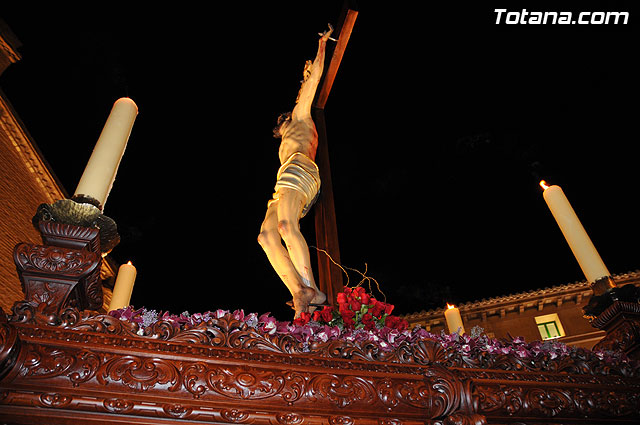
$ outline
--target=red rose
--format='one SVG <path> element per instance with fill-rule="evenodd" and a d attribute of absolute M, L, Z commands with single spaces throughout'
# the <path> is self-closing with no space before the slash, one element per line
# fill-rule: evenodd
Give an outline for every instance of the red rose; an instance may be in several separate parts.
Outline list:
<path fill-rule="evenodd" d="M 354 312 L 350 310 L 347 310 L 343 312 L 342 315 L 344 317 L 352 318 L 355 317 L 355 312 Z"/>
<path fill-rule="evenodd" d="M 385 320 L 385 326 L 400 331 L 407 329 L 408 325 L 407 321 L 396 316 L 387 316 Z"/>
<path fill-rule="evenodd" d="M 409 324 L 408 323 L 406 320 L 403 319 L 402 318 L 396 328 L 397 330 L 402 331 L 403 331 L 407 329 Z"/>
<path fill-rule="evenodd" d="M 360 299 L 363 304 L 368 305 L 371 303 L 371 297 L 366 292 L 361 295 Z"/>
<path fill-rule="evenodd" d="M 325 306 L 321 312 L 320 313 L 321 318 L 326 322 L 330 322 L 333 318 L 333 307 L 331 306 Z"/>
<path fill-rule="evenodd" d="M 359 286 L 359 287 L 354 288 L 353 292 L 354 296 L 359 298 L 363 296 L 362 295 L 366 293 L 365 289 L 364 288 Z"/>
<path fill-rule="evenodd" d="M 396 323 L 398 318 L 394 316 L 387 316 L 385 319 L 385 326 L 391 328 L 395 328 Z"/>
<path fill-rule="evenodd" d="M 372 316 L 368 313 L 364 315 L 361 320 L 367 330 L 373 329 L 375 327 L 375 323 Z"/>
<path fill-rule="evenodd" d="M 394 308 L 394 305 L 389 304 L 385 304 L 385 313 L 388 315 L 390 315 Z"/>
<path fill-rule="evenodd" d="M 300 317 L 296 319 L 294 319 L 293 324 L 299 326 L 303 326 L 307 324 L 311 319 L 311 314 L 307 312 L 301 312 Z"/>
<path fill-rule="evenodd" d="M 385 310 L 385 304 L 374 299 L 372 299 L 373 303 L 373 307 L 370 310 L 371 314 L 376 317 L 380 317 Z"/>
<path fill-rule="evenodd" d="M 349 329 L 353 329 L 355 327 L 355 323 L 354 323 L 353 319 L 345 319 L 343 323 L 344 323 L 345 328 Z"/>
<path fill-rule="evenodd" d="M 317 322 L 321 321 L 322 317 L 321 316 L 320 311 L 317 310 L 313 312 L 312 320 Z"/>
<path fill-rule="evenodd" d="M 344 304 L 348 302 L 348 299 L 346 294 L 342 292 L 337 294 L 337 300 L 338 304 Z"/>
<path fill-rule="evenodd" d="M 354 321 L 355 313 L 347 308 L 340 312 L 344 323 L 346 327 L 352 327 L 355 325 Z"/>
<path fill-rule="evenodd" d="M 351 298 L 349 301 L 349 304 L 351 308 L 354 312 L 359 311 L 360 311 L 362 304 L 359 300 L 355 298 Z"/>
<path fill-rule="evenodd" d="M 353 328 L 355 325 L 353 318 L 354 317 L 351 317 L 343 316 L 343 322 L 346 328 Z"/>

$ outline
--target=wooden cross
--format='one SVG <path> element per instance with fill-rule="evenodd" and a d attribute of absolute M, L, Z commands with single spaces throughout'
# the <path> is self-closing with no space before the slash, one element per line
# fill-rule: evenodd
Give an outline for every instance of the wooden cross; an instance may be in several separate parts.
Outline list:
<path fill-rule="evenodd" d="M 342 270 L 332 262 L 340 263 L 340 256 L 334 199 L 333 195 L 324 109 L 353 28 L 358 13 L 353 6 L 349 6 L 347 1 L 344 6 L 337 26 L 334 30 L 332 37 L 337 39 L 332 55 L 330 63 L 324 74 L 314 101 L 312 113 L 318 133 L 318 146 L 316 156 L 316 160 L 319 170 L 322 186 L 319 197 L 314 208 L 315 214 L 316 245 L 318 249 L 318 288 L 327 295 L 327 300 L 330 304 L 334 304 L 338 293 L 343 291 L 343 277 Z"/>

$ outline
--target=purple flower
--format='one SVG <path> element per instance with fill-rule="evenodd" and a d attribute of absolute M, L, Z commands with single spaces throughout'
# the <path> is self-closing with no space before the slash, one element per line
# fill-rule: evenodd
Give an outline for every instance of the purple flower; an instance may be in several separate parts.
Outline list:
<path fill-rule="evenodd" d="M 259 322 L 257 313 L 252 313 L 246 316 L 245 315 L 244 321 L 248 326 L 253 328 L 257 328 L 258 322 Z"/>
<path fill-rule="evenodd" d="M 214 315 L 216 319 L 219 319 L 223 317 L 230 312 L 220 309 L 219 309 L 215 311 Z"/>
<path fill-rule="evenodd" d="M 323 330 L 315 334 L 318 341 L 323 342 L 327 342 L 329 339 L 329 334 L 324 330 Z"/>
<path fill-rule="evenodd" d="M 152 311 L 144 311 L 141 316 L 142 320 L 142 323 L 141 321 L 143 327 L 147 327 L 153 325 L 158 319 L 158 313 L 154 310 L 150 310 Z"/>
<path fill-rule="evenodd" d="M 514 338 L 513 337 L 512 342 L 515 344 L 521 344 L 525 343 L 524 338 L 519 336 Z"/>
<path fill-rule="evenodd" d="M 296 328 L 289 322 L 281 322 L 277 321 L 276 324 L 276 331 L 277 333 L 288 334 L 292 333 L 292 331 Z"/>

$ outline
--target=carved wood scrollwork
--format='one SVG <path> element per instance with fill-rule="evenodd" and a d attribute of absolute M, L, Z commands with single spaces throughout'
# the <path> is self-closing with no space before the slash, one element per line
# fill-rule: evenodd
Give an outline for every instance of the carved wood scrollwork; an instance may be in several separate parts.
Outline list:
<path fill-rule="evenodd" d="M 67 277 L 83 277 L 96 268 L 96 262 L 98 255 L 89 251 L 66 249 L 54 246 L 45 246 L 22 243 L 17 246 L 14 252 L 15 261 L 22 271 L 30 272 L 49 273 Z"/>
<path fill-rule="evenodd" d="M 14 366 L 19 350 L 19 343 L 17 331 L 14 326 L 10 325 L 7 320 L 7 317 L 0 307 L 0 379 Z"/>
<path fill-rule="evenodd" d="M 519 385 L 478 385 L 479 403 L 479 413 L 489 416 L 500 416 L 504 415 L 518 417 L 551 418 L 612 418 L 631 418 L 639 412 L 640 406 L 640 399 L 638 393 L 625 388 L 571 387 L 562 388 L 545 386 L 533 386 L 523 383 Z"/>
<path fill-rule="evenodd" d="M 276 419 L 278 424 L 283 425 L 300 425 L 304 421 L 304 417 L 302 415 L 292 412 L 281 412 L 276 415 Z"/>
<path fill-rule="evenodd" d="M 624 352 L 629 356 L 636 359 L 640 359 L 640 303 L 624 301 L 616 301 L 608 308 L 592 321 L 592 325 L 597 328 L 607 330 L 606 336 L 596 344 L 595 349 L 613 351 L 620 351 Z"/>
<path fill-rule="evenodd" d="M 161 388 L 170 391 L 175 391 L 180 388 L 181 384 L 180 379 L 180 374 L 174 363 L 166 359 L 152 358 L 127 355 L 128 356 L 119 356 L 104 360 L 95 374 L 98 383 L 105 385 L 108 383 L 119 383 L 136 392 L 144 392 L 152 388 Z"/>
<path fill-rule="evenodd" d="M 66 307 L 73 306 L 83 309 L 97 309 L 101 307 L 103 299 L 102 288 L 100 280 L 100 267 L 102 258 L 100 254 L 99 229 L 88 228 L 52 222 L 40 222 L 39 226 L 45 246 L 23 243 L 17 245 L 14 250 L 14 259 L 25 296 L 25 302 L 38 308 L 39 313 L 46 315 L 56 314 Z"/>
<path fill-rule="evenodd" d="M 638 345 L 640 341 L 640 325 L 636 322 L 623 322 L 608 333 L 602 340 L 597 343 L 597 349 L 608 351 L 630 351 Z"/>
<path fill-rule="evenodd" d="M 80 250 L 84 250 L 92 252 L 100 252 L 100 240 L 99 235 L 100 229 L 92 227 L 84 227 L 65 224 L 53 221 L 39 221 L 37 226 L 41 234 L 44 245 L 55 246 Z"/>
<path fill-rule="evenodd" d="M 220 363 L 208 361 L 188 361 L 154 355 L 150 352 L 129 354 L 83 349 L 61 345 L 28 344 L 16 378 L 27 387 L 67 388 L 80 386 L 113 395 L 102 402 L 105 410 L 116 413 L 132 412 L 135 408 L 125 394 L 174 395 L 175 403 L 163 406 L 162 413 L 168 417 L 188 417 L 195 409 L 186 401 L 223 402 L 240 406 L 250 406 L 256 403 L 267 402 L 269 406 L 286 406 L 290 409 L 313 407 L 319 411 L 349 410 L 405 414 L 409 412 L 420 413 L 421 417 L 433 419 L 444 418 L 456 413 L 458 418 L 469 416 L 470 412 L 464 401 L 471 397 L 470 388 L 453 373 L 442 366 L 428 367 L 422 375 L 403 375 L 385 374 L 374 376 L 361 375 L 358 370 L 337 369 L 333 372 L 320 368 L 298 370 L 296 366 L 283 367 L 277 363 L 259 363 L 242 361 L 238 364 Z M 237 408 L 220 411 L 221 419 L 231 423 L 244 423 L 250 416 L 244 409 Z M 69 406 L 70 402 L 63 393 L 50 392 L 41 396 L 41 403 L 51 406 Z M 279 416 L 278 423 L 296 425 L 302 417 L 292 412 L 287 415 Z M 349 416 L 332 416 L 338 424 Z M 304 358 L 302 363 L 313 364 L 314 358 Z"/>
<path fill-rule="evenodd" d="M 256 423 L 275 425 L 298 425 L 317 422 L 374 425 L 483 425 L 497 420 L 512 423 L 582 421 L 589 423 L 637 423 L 640 418 L 640 385 L 637 380 L 638 370 L 631 364 L 614 366 L 578 350 L 570 357 L 554 360 L 542 358 L 533 362 L 514 356 L 487 356 L 471 359 L 446 350 L 436 341 L 422 340 L 400 345 L 396 350 L 383 352 L 370 344 L 353 341 L 331 341 L 304 346 L 289 335 L 267 335 L 228 314 L 182 330 L 163 320 L 145 328 L 113 317 L 70 308 L 42 319 L 33 305 L 20 305 L 9 319 L 0 320 L 0 367 L 0 419 L 5 407 L 35 406 L 68 412 L 112 415 L 119 414 L 189 422 Z"/>
<path fill-rule="evenodd" d="M 240 350 L 222 347 L 212 351 L 194 351 L 185 357 L 173 349 L 181 344 L 130 336 L 126 327 L 119 330 L 128 336 L 96 332 L 87 328 L 81 318 L 69 315 L 66 323 L 79 330 L 39 329 L 27 324 L 5 324 L 5 329 L 20 325 L 20 330 L 0 333 L 9 346 L 16 333 L 24 340 L 19 372 L 10 375 L 22 390 L 4 392 L 0 404 L 31 405 L 81 412 L 85 409 L 138 416 L 151 414 L 157 418 L 234 423 L 261 423 L 267 420 L 274 425 L 297 425 L 305 422 L 305 411 L 324 416 L 329 423 L 370 423 L 350 412 L 380 412 L 376 423 L 398 425 L 410 423 L 418 414 L 423 423 L 443 425 L 485 425 L 488 418 L 512 418 L 515 424 L 519 418 L 561 422 L 567 418 L 600 418 L 604 424 L 610 418 L 617 423 L 637 419 L 640 408 L 640 384 L 631 385 L 621 376 L 574 375 L 559 373 L 448 368 L 441 364 L 412 367 L 413 373 L 392 372 L 389 364 L 373 363 L 379 369 L 374 373 L 362 373 L 358 360 L 351 360 L 332 370 L 321 366 L 327 357 L 301 356 L 289 365 L 274 353 Z M 85 388 L 93 394 L 89 400 L 67 390 L 74 387 Z M 77 344 L 68 344 L 69 338 L 77 332 L 79 339 Z M 25 393 L 28 388 L 47 388 L 43 392 Z M 157 349 L 167 345 L 166 354 Z M 120 346 L 124 341 L 132 341 L 131 345 Z M 56 344 L 55 338 L 68 342 Z M 199 352 L 200 361 L 192 358 Z M 213 409 L 205 406 L 226 406 Z"/>

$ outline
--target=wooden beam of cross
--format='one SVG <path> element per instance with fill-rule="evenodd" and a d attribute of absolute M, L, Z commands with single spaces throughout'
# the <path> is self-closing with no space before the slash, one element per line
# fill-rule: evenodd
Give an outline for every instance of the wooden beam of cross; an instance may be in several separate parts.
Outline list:
<path fill-rule="evenodd" d="M 331 58 L 329 65 L 323 75 L 321 83 L 312 107 L 319 109 L 324 109 L 343 57 L 355 23 L 358 13 L 353 6 L 345 4 L 344 6 L 337 26 L 332 34 L 332 38 L 337 39 Z"/>
<path fill-rule="evenodd" d="M 340 256 L 333 190 L 332 186 L 327 137 L 324 109 L 358 14 L 357 10 L 346 1 L 337 26 L 331 36 L 337 39 L 329 64 L 320 83 L 313 106 L 314 121 L 318 132 L 318 144 L 316 159 L 322 183 L 322 188 L 315 207 L 315 220 L 316 242 L 318 250 L 318 288 L 327 295 L 327 301 L 333 305 L 336 301 L 337 294 L 343 291 L 343 276 L 341 268 L 336 265 L 340 263 Z"/>

